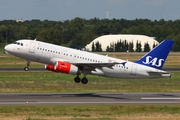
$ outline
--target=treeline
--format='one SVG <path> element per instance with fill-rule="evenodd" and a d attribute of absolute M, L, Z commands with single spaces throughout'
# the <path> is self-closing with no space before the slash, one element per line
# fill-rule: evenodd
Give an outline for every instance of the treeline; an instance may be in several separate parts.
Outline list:
<path fill-rule="evenodd" d="M 107 52 L 149 52 L 151 49 L 149 44 L 148 43 L 148 42 L 144 44 L 143 49 L 141 44 L 142 43 L 137 41 L 135 48 L 135 49 L 134 51 L 134 46 L 133 42 L 128 43 L 126 40 L 120 41 L 122 40 L 118 41 L 117 43 L 112 42 L 111 44 L 110 42 L 110 46 L 107 46 L 106 51 Z M 92 48 L 92 52 L 102 52 L 101 44 L 100 44 L 98 40 L 95 44 L 93 41 L 91 48 Z M 153 47 L 158 46 L 154 43 L 152 47 L 155 48 Z"/>
<path fill-rule="evenodd" d="M 159 42 L 160 42 L 165 39 L 172 39 L 175 41 L 175 45 L 174 45 L 172 50 L 175 51 L 180 51 L 180 20 L 170 21 L 172 20 L 166 21 L 164 19 L 158 20 L 154 20 L 154 21 L 147 19 L 137 19 L 133 20 L 119 19 L 101 19 L 95 18 L 87 20 L 82 18 L 77 17 L 71 20 L 59 21 L 52 21 L 46 20 L 42 21 L 38 20 L 34 20 L 21 22 L 17 22 L 14 20 L 6 20 L 0 21 L 0 43 L 10 43 L 16 41 L 14 40 L 23 39 L 33 39 L 37 38 L 37 40 L 48 42 L 61 45 L 67 46 L 69 47 L 82 46 L 82 47 L 89 43 L 96 38 L 103 35 L 114 34 L 138 34 L 145 35 L 153 37 Z"/>

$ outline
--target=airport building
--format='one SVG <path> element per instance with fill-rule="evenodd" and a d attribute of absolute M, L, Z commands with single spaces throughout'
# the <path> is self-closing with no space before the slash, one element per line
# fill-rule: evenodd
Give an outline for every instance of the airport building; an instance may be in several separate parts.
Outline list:
<path fill-rule="evenodd" d="M 151 49 L 152 49 L 154 44 L 157 45 L 160 43 L 158 41 L 153 38 L 155 37 L 151 37 L 143 35 L 139 35 L 125 34 L 119 34 L 117 35 L 107 35 L 101 36 L 95 39 L 90 43 L 85 46 L 85 49 L 88 51 L 92 51 L 92 44 L 98 42 L 101 44 L 102 51 L 106 51 L 107 46 L 110 46 L 110 44 L 114 43 L 114 44 L 120 41 L 121 41 L 121 42 L 126 40 L 126 42 L 130 43 L 130 42 L 132 43 L 133 41 L 134 46 L 133 50 L 134 49 L 135 51 L 136 47 L 137 40 L 139 44 L 140 42 L 142 46 L 142 50 L 144 50 L 144 44 L 147 43 L 149 44 L 150 48 Z"/>
<path fill-rule="evenodd" d="M 24 22 L 24 20 L 20 19 L 16 19 L 16 22 Z"/>

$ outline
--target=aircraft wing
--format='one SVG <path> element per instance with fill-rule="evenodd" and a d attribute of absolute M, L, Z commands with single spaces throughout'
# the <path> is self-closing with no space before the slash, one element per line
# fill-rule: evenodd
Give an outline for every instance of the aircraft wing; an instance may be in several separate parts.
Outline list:
<path fill-rule="evenodd" d="M 90 71 L 95 70 L 97 68 L 102 69 L 102 67 L 107 67 L 112 69 L 113 66 L 118 64 L 122 64 L 124 67 L 127 62 L 117 63 L 118 62 L 114 62 L 112 63 L 77 63 L 73 65 L 75 65 L 81 70 L 85 70 Z"/>
<path fill-rule="evenodd" d="M 102 69 L 102 67 L 107 67 L 112 69 L 113 66 L 118 64 L 122 64 L 124 67 L 125 65 L 127 62 L 127 61 L 121 63 L 115 62 L 101 63 L 72 63 L 69 61 L 65 59 L 57 58 L 51 58 L 50 60 L 51 64 L 54 64 L 58 61 L 67 62 L 76 66 L 81 70 L 91 71 L 97 69 L 95 68 Z"/>

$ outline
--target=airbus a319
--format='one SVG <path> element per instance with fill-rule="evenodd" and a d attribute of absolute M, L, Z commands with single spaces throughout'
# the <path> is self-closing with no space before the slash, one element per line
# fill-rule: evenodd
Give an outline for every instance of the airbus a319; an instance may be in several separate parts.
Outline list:
<path fill-rule="evenodd" d="M 167 72 L 162 70 L 162 68 L 171 49 L 174 43 L 172 40 L 164 40 L 157 46 L 138 60 L 133 62 L 125 60 L 97 54 L 89 52 L 74 49 L 66 47 L 56 45 L 44 42 L 34 40 L 22 39 L 24 40 L 19 40 L 11 44 L 5 46 L 5 51 L 12 55 L 22 58 L 27 60 L 27 66 L 23 69 L 28 72 L 29 68 L 30 62 L 33 61 L 45 64 L 45 69 L 55 72 L 77 75 L 74 79 L 75 83 L 80 83 L 87 84 L 88 80 L 86 76 L 89 74 L 108 77 L 119 78 L 164 78 L 171 77 L 171 74 Z M 81 80 L 80 75 L 83 74 L 83 78 Z"/>

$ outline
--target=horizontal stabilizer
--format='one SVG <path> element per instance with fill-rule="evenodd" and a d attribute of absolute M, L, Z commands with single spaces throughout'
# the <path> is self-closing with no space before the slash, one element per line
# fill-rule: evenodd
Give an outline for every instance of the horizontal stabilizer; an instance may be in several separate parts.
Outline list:
<path fill-rule="evenodd" d="M 166 72 L 148 72 L 149 76 L 157 77 L 170 78 L 171 76 L 171 74 Z"/>

